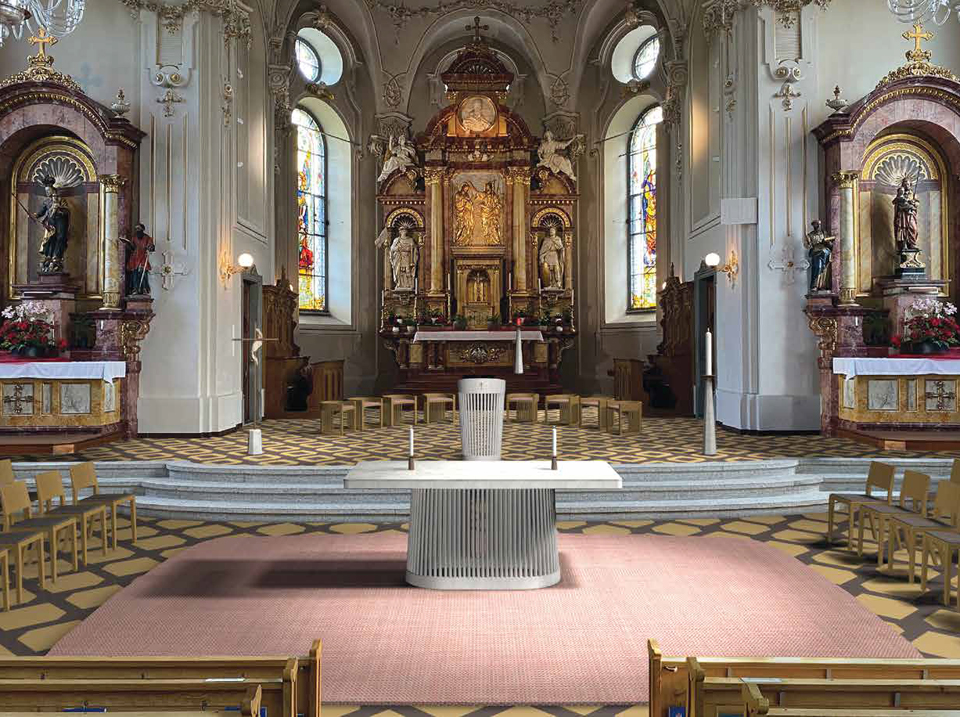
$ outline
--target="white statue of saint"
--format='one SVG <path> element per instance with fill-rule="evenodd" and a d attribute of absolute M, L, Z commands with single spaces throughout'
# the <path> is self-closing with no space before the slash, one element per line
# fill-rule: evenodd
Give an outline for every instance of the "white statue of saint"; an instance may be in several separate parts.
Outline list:
<path fill-rule="evenodd" d="M 541 243 L 538 256 L 541 270 L 541 278 L 544 288 L 557 289 L 563 289 L 564 267 L 564 246 L 562 237 L 558 234 L 556 226 L 551 225 Z"/>
<path fill-rule="evenodd" d="M 405 136 L 399 135 L 396 139 L 391 134 L 382 169 L 377 182 L 381 182 L 388 177 L 397 169 L 406 172 L 409 168 L 417 166 L 417 156 L 415 147 L 406 140 Z"/>
<path fill-rule="evenodd" d="M 414 290 L 416 286 L 416 270 L 419 257 L 419 248 L 416 240 L 409 232 L 407 227 L 401 225 L 389 248 L 389 256 L 394 290 Z M 377 248 L 382 248 L 389 239 L 391 228 L 387 227 L 379 234 L 376 244 Z"/>
<path fill-rule="evenodd" d="M 573 181 L 577 182 L 571 159 L 561 151 L 566 149 L 573 143 L 581 139 L 583 135 L 577 135 L 566 141 L 555 139 L 552 131 L 547 130 L 542 141 L 539 146 L 538 151 L 539 162 L 537 166 L 546 168 L 557 175 L 563 174 L 567 176 Z"/>

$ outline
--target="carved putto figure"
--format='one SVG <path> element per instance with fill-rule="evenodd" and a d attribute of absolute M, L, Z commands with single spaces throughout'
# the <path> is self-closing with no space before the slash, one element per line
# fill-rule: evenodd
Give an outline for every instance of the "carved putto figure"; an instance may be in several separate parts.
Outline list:
<path fill-rule="evenodd" d="M 563 174 L 567 176 L 573 181 L 577 181 L 573 166 L 573 162 L 569 156 L 562 152 L 575 143 L 579 143 L 584 135 L 576 135 L 568 140 L 556 140 L 551 130 L 547 130 L 538 149 L 538 167 L 544 167 L 555 174 L 559 175 Z"/>
<path fill-rule="evenodd" d="M 396 139 L 391 135 L 384 157 L 382 170 L 378 178 L 378 182 L 382 182 L 396 170 L 404 172 L 418 165 L 418 160 L 415 147 L 401 134 Z"/>
<path fill-rule="evenodd" d="M 904 177 L 901 184 L 898 188 L 896 197 L 893 201 L 894 207 L 894 238 L 896 243 L 897 251 L 914 250 L 918 248 L 918 213 L 919 201 L 910 185 L 909 178 Z"/>
<path fill-rule="evenodd" d="M 558 234 L 556 225 L 551 225 L 541 243 L 538 256 L 543 287 L 551 289 L 562 289 L 564 276 L 564 249 L 563 238 Z"/>
<path fill-rule="evenodd" d="M 819 218 L 812 221 L 812 230 L 804 237 L 803 244 L 808 253 L 811 266 L 810 287 L 811 292 L 830 290 L 830 265 L 835 240 L 835 236 L 827 236 L 821 227 Z"/>
<path fill-rule="evenodd" d="M 416 272 L 419 256 L 419 248 L 416 240 L 409 232 L 407 226 L 401 225 L 396 236 L 390 245 L 389 256 L 394 290 L 416 290 Z M 376 242 L 377 248 L 382 248 L 390 237 L 390 228 L 386 227 L 381 233 Z"/>

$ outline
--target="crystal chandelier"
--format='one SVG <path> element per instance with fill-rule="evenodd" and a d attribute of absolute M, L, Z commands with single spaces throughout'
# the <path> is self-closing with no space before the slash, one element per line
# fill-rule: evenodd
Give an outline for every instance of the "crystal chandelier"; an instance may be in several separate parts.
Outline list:
<path fill-rule="evenodd" d="M 917 22 L 933 21 L 938 25 L 943 25 L 950 17 L 951 11 L 955 11 L 960 21 L 960 0 L 887 0 L 890 11 L 902 22 L 912 23 Z"/>
<path fill-rule="evenodd" d="M 0 0 L 0 46 L 7 37 L 11 36 L 20 41 L 25 30 L 30 34 L 35 33 L 37 28 L 42 27 L 52 36 L 63 37 L 73 32 L 82 20 L 84 12 L 86 0 Z"/>

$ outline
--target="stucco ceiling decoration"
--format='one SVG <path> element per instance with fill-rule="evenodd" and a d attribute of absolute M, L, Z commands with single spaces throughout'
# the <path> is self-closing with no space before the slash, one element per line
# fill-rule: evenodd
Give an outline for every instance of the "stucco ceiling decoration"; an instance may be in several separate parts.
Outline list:
<path fill-rule="evenodd" d="M 737 12 L 744 7 L 771 7 L 777 15 L 781 23 L 788 27 L 796 21 L 796 13 L 808 6 L 814 5 L 824 10 L 831 4 L 832 0 L 705 0 L 704 4 L 702 20 L 705 32 L 708 38 L 713 36 L 721 30 L 729 34 L 732 29 L 734 19 Z"/>
<path fill-rule="evenodd" d="M 184 18 L 191 12 L 206 12 L 222 19 L 225 37 L 242 39 L 250 43 L 251 27 L 249 14 L 238 4 L 237 0 L 186 0 L 176 3 L 170 3 L 157 0 L 118 0 L 129 9 L 136 20 L 142 10 L 156 13 L 167 31 L 172 34 L 179 32 L 182 28 Z"/>
<path fill-rule="evenodd" d="M 566 15 L 576 15 L 581 8 L 582 0 L 553 0 L 537 5 L 521 0 L 453 0 L 449 2 L 438 1 L 436 5 L 426 5 L 419 7 L 408 7 L 404 4 L 386 0 L 364 0 L 369 8 L 387 13 L 391 16 L 398 35 L 409 21 L 421 19 L 432 19 L 458 10 L 467 9 L 478 11 L 486 9 L 499 11 L 528 24 L 537 19 L 546 21 L 550 27 L 553 41 L 558 42 L 557 26 Z"/>

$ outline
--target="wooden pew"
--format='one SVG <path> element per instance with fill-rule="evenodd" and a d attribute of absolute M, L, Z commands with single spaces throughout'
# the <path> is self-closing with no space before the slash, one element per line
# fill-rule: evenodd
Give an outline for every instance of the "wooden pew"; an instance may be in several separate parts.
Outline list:
<path fill-rule="evenodd" d="M 960 702 L 960 680 L 916 679 L 772 678 L 748 678 L 763 696 L 780 707 L 839 709 L 944 709 L 955 708 Z M 737 677 L 703 677 L 703 671 L 696 668 L 696 658 L 688 658 L 688 688 L 686 717 L 745 717 L 742 689 L 748 680 Z"/>
<path fill-rule="evenodd" d="M 284 715 L 301 713 L 309 717 L 319 717 L 320 706 L 321 652 L 321 640 L 315 640 L 308 656 L 297 659 L 282 657 L 38 657 L 0 658 L 0 680 L 35 680 L 130 679 L 153 680 L 160 679 L 243 678 L 253 681 L 284 679 L 285 672 L 291 667 L 289 706 L 283 706 Z"/>
<path fill-rule="evenodd" d="M 289 682 L 281 679 L 259 681 L 240 678 L 208 679 L 94 679 L 0 679 L 0 713 L 6 714 L 12 711 L 52 712 L 78 708 L 104 708 L 109 712 L 198 712 L 221 711 L 246 705 L 249 711 L 258 704 L 267 709 L 267 716 L 295 717 L 295 713 L 282 711 L 289 706 Z"/>
<path fill-rule="evenodd" d="M 742 698 L 747 717 L 960 717 L 960 709 L 934 710 L 921 710 L 858 708 L 850 709 L 794 708 L 770 707 L 770 700 L 764 696 L 755 684 L 745 684 L 742 688 Z"/>
<path fill-rule="evenodd" d="M 740 658 L 700 657 L 694 660 L 704 677 L 802 678 L 886 679 L 931 679 L 960 680 L 960 660 L 938 659 L 803 658 Z M 685 707 L 688 688 L 688 672 L 687 657 L 664 656 L 655 640 L 648 640 L 649 690 L 649 717 L 668 717 L 669 707 Z"/>

